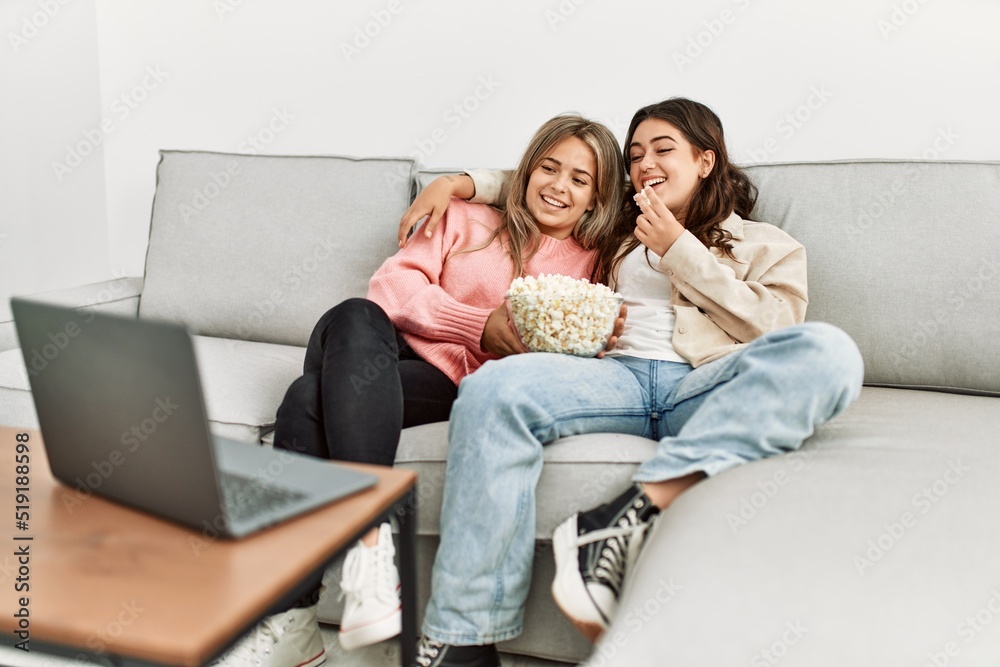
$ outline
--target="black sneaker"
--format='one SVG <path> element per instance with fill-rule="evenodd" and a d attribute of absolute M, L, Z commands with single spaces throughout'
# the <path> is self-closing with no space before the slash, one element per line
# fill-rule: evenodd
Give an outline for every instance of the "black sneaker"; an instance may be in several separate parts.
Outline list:
<path fill-rule="evenodd" d="M 426 637 L 422 637 L 417 647 L 416 665 L 420 667 L 500 667 L 499 655 L 494 644 L 470 646 L 454 646 L 430 640 Z"/>
<path fill-rule="evenodd" d="M 634 486 L 618 497 L 605 505 L 572 516 L 556 529 L 553 538 L 556 572 L 552 587 L 552 594 L 559 607 L 587 637 L 594 641 L 606 630 L 617 606 L 626 572 L 637 556 L 651 520 L 659 511 L 638 486 Z"/>

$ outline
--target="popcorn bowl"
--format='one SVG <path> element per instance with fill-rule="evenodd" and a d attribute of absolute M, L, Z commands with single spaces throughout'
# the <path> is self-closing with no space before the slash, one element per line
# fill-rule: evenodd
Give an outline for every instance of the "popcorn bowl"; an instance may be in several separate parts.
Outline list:
<path fill-rule="evenodd" d="M 508 315 L 521 341 L 529 351 L 559 353 L 585 357 L 593 357 L 606 347 L 607 338 L 611 334 L 623 300 L 621 296 L 547 294 L 537 293 L 505 296 Z"/>

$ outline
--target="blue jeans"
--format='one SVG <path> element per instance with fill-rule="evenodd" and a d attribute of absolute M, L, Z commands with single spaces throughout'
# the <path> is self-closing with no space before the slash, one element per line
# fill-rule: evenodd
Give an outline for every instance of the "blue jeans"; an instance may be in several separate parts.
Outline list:
<path fill-rule="evenodd" d="M 511 639 L 520 634 L 534 553 L 535 519 L 535 488 L 542 467 L 542 445 L 570 435 L 603 432 L 632 434 L 660 441 L 655 455 L 636 470 L 635 482 L 664 481 L 700 471 L 712 476 L 740 464 L 795 450 L 819 426 L 842 411 L 859 396 L 864 366 L 856 345 L 846 334 L 829 324 L 809 323 L 772 331 L 727 356 L 693 370 L 688 364 L 623 357 L 587 359 L 551 354 L 523 354 L 489 362 L 462 382 L 451 414 L 449 450 L 441 522 L 441 539 L 432 574 L 432 593 L 423 624 L 428 638 L 456 645 L 488 644 Z"/>

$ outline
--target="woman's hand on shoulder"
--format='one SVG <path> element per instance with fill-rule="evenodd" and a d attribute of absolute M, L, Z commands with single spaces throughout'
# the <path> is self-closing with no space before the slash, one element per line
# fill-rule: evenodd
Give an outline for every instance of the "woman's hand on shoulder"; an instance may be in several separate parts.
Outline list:
<path fill-rule="evenodd" d="M 471 178 L 465 174 L 439 176 L 418 194 L 401 219 L 398 232 L 398 244 L 400 248 L 405 246 L 410 230 L 424 217 L 428 218 L 424 226 L 424 235 L 430 238 L 445 212 L 453 196 L 466 199 L 475 195 L 475 187 Z"/>
<path fill-rule="evenodd" d="M 684 227 L 662 201 L 652 188 L 647 187 L 635 195 L 635 200 L 642 212 L 636 220 L 635 236 L 652 252 L 661 257 L 667 252 L 672 245 L 684 232 Z"/>
<path fill-rule="evenodd" d="M 527 350 L 509 323 L 507 310 L 506 306 L 502 304 L 490 314 L 486 322 L 481 339 L 481 349 L 500 357 L 527 352 Z"/>

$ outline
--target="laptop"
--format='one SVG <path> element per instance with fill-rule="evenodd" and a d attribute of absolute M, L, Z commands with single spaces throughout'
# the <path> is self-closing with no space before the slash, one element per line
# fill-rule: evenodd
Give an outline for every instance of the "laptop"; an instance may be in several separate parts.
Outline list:
<path fill-rule="evenodd" d="M 375 485 L 376 477 L 301 454 L 226 439 L 210 433 L 191 336 L 184 327 L 171 323 L 113 316 L 12 297 L 11 304 L 52 475 L 65 484 L 192 527 L 209 534 L 238 538 Z"/>

